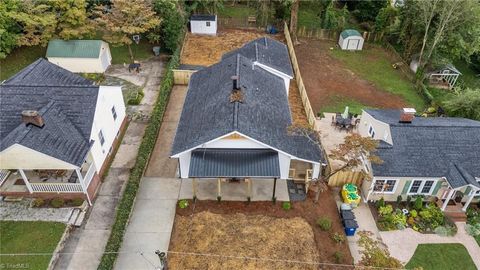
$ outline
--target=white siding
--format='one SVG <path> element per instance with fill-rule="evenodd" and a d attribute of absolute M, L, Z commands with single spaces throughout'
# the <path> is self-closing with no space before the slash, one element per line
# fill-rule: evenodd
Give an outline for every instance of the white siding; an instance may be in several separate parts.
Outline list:
<path fill-rule="evenodd" d="M 343 39 L 341 35 L 338 43 L 342 50 L 362 50 L 364 42 L 364 40 L 363 38 L 358 36 L 353 36 Z"/>
<path fill-rule="evenodd" d="M 371 126 L 375 132 L 375 136 L 372 138 L 379 140 L 383 140 L 392 145 L 392 141 L 390 129 L 389 125 L 374 118 L 369 114 L 367 112 L 363 111 L 361 116 L 361 120 L 358 129 L 359 134 L 364 137 L 371 137 L 369 133 L 369 130 Z"/>
<path fill-rule="evenodd" d="M 73 169 L 77 168 L 76 166 L 34 150 L 18 144 L 15 144 L 0 152 L 0 169 L 24 169 L 28 170 L 39 169 Z"/>
<path fill-rule="evenodd" d="M 254 62 L 254 64 L 271 73 L 283 79 L 285 84 L 287 94 L 288 96 L 290 80 L 294 78 L 290 76 L 279 71 L 275 69 L 262 64 L 258 62 Z"/>
<path fill-rule="evenodd" d="M 203 34 L 216 35 L 217 31 L 217 17 L 215 17 L 215 21 L 202 21 L 194 20 L 190 21 L 191 31 L 192 33 L 197 34 Z M 207 26 L 207 22 L 209 22 L 211 26 Z"/>
<path fill-rule="evenodd" d="M 98 171 L 100 170 L 111 147 L 119 131 L 125 117 L 126 116 L 125 109 L 121 87 L 117 86 L 100 86 L 98 95 L 96 108 L 90 139 L 95 141 L 91 151 L 94 163 Z M 103 146 L 100 144 L 99 133 L 101 129 L 105 141 Z M 114 120 L 111 109 L 114 105 L 117 116 L 118 117 Z"/>

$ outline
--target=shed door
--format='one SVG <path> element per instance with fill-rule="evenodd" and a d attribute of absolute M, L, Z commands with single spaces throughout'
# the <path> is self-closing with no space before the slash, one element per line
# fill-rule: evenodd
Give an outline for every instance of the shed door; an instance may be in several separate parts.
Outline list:
<path fill-rule="evenodd" d="M 347 50 L 357 50 L 359 44 L 359 40 L 357 39 L 348 39 L 347 42 Z"/>

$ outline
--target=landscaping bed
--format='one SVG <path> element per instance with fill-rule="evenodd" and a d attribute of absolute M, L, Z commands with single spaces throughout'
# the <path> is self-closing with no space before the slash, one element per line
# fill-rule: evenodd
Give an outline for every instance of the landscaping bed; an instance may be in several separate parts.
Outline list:
<path fill-rule="evenodd" d="M 473 236 L 476 241 L 480 247 L 480 203 L 478 203 L 477 206 L 473 205 L 469 205 L 471 206 L 467 209 L 467 233 L 468 233 Z"/>
<path fill-rule="evenodd" d="M 170 245 L 170 250 L 180 252 L 198 252 L 237 256 L 246 256 L 276 259 L 304 261 L 312 260 L 318 262 L 333 264 L 338 263 L 353 265 L 353 259 L 345 239 L 344 231 L 332 193 L 328 191 L 321 194 L 319 202 L 314 204 L 313 198 L 314 194 L 309 195 L 306 201 L 288 203 L 256 202 L 198 201 L 194 202 L 188 200 L 189 206 L 183 209 L 177 206 L 177 213 Z M 258 269 L 309 269 L 310 265 L 297 263 L 288 264 L 284 263 L 275 264 L 262 260 L 219 259 L 205 256 L 193 256 L 177 255 L 169 253 L 169 268 L 174 269 L 182 269 L 183 263 L 188 260 L 189 265 L 199 265 L 198 269 Z M 237 225 L 229 220 L 242 222 L 241 224 L 253 224 L 250 226 Z M 328 269 L 335 269 L 334 265 L 329 265 Z M 292 206 L 290 210 L 285 210 L 288 206 Z M 178 256 L 184 256 L 181 262 Z M 318 269 L 318 265 L 310 268 Z M 235 263 L 242 263 L 240 267 Z M 344 266 L 340 269 L 349 269 Z"/>
<path fill-rule="evenodd" d="M 416 231 L 423 233 L 434 233 L 446 236 L 452 236 L 456 234 L 457 229 L 454 223 L 448 219 L 438 206 L 432 202 L 423 202 L 423 197 L 419 196 L 405 202 L 387 203 L 381 199 L 374 203 L 369 203 L 372 214 L 380 231 L 400 230 L 409 227 Z"/>
<path fill-rule="evenodd" d="M 425 270 L 445 270 L 452 269 L 473 270 L 477 269 L 466 248 L 460 244 L 419 244 L 413 256 L 406 266 L 407 269 L 412 269 L 420 267 Z"/>
<path fill-rule="evenodd" d="M 324 41 L 302 38 L 295 49 L 303 79 L 306 87 L 311 104 L 315 112 L 342 112 L 347 105 L 352 107 L 352 113 L 360 113 L 362 108 L 366 107 L 379 108 L 389 108 L 396 109 L 411 106 L 422 112 L 425 105 L 423 99 L 416 91 L 412 83 L 403 77 L 400 70 L 393 69 L 392 64 L 396 61 L 390 57 L 382 47 L 370 46 L 363 51 L 359 52 L 342 51 L 336 48 L 336 43 L 332 41 Z"/>
<path fill-rule="evenodd" d="M 5 256 L 1 256 L 0 268 L 5 269 L 47 269 L 52 256 L 65 230 L 66 225 L 62 223 L 56 222 L 28 221 L 0 221 L 0 252 L 3 254 L 43 253 L 43 255 L 27 255 Z"/>

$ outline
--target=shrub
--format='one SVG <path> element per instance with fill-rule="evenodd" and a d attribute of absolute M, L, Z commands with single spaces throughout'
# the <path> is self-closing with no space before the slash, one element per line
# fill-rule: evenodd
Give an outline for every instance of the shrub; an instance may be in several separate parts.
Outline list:
<path fill-rule="evenodd" d="M 334 260 L 336 264 L 338 264 L 342 263 L 344 258 L 344 254 L 340 251 L 336 251 L 334 254 Z"/>
<path fill-rule="evenodd" d="M 127 99 L 127 104 L 130 105 L 139 105 L 144 96 L 144 93 L 142 89 L 139 89 L 141 90 L 131 92 L 128 96 Z"/>
<path fill-rule="evenodd" d="M 183 199 L 184 200 L 180 200 L 178 203 L 179 208 L 183 209 L 187 208 L 189 204 L 187 200 Z"/>
<path fill-rule="evenodd" d="M 376 200 L 376 205 L 377 209 L 381 207 L 384 207 L 385 206 L 385 202 L 383 197 L 381 198 L 377 201 Z"/>
<path fill-rule="evenodd" d="M 434 232 L 438 235 L 446 237 L 447 236 L 454 236 L 457 232 L 457 228 L 454 226 L 446 225 L 444 226 L 439 226 L 434 229 Z"/>
<path fill-rule="evenodd" d="M 155 145 L 158 133 L 173 84 L 173 69 L 177 67 L 179 63 L 179 56 L 181 48 L 179 46 L 171 57 L 162 80 L 157 100 L 141 143 L 138 152 L 135 164 L 131 170 L 129 178 L 126 184 L 125 190 L 118 204 L 116 212 L 115 221 L 103 255 L 98 269 L 112 269 L 122 243 L 126 227 L 133 205 L 145 167 L 149 157 Z"/>
<path fill-rule="evenodd" d="M 398 195 L 396 201 L 397 205 L 401 205 L 399 204 L 401 203 L 403 198 L 402 199 L 402 195 Z"/>
<path fill-rule="evenodd" d="M 380 207 L 378 211 L 379 211 L 379 215 L 382 216 L 386 216 L 392 214 L 393 210 L 393 207 L 390 205 L 385 205 L 387 206 Z"/>
<path fill-rule="evenodd" d="M 420 223 L 421 229 L 428 229 L 433 230 L 439 226 L 444 225 L 445 223 L 445 219 L 444 214 L 439 208 L 432 204 L 427 208 L 419 212 L 419 216 L 421 217 L 421 221 Z"/>
<path fill-rule="evenodd" d="M 327 217 L 319 217 L 321 218 L 317 219 L 317 222 L 316 222 L 322 231 L 327 231 L 331 229 L 332 223 L 331 219 Z"/>
<path fill-rule="evenodd" d="M 409 213 L 412 218 L 416 218 L 418 216 L 418 212 L 417 211 L 413 209 L 413 211 L 412 209 Z"/>
<path fill-rule="evenodd" d="M 290 210 L 291 208 L 291 203 L 287 201 L 282 203 L 282 208 L 285 210 Z"/>
<path fill-rule="evenodd" d="M 336 232 L 337 233 L 332 234 L 332 239 L 338 244 L 345 242 L 345 236 L 341 234 Z"/>
<path fill-rule="evenodd" d="M 358 233 L 360 237 L 359 244 L 359 246 L 363 248 L 362 252 L 362 258 L 359 265 L 370 267 L 389 268 L 404 268 L 400 261 L 391 256 L 388 250 L 380 247 L 379 241 L 372 239 L 372 232 L 362 231 Z"/>
<path fill-rule="evenodd" d="M 84 199 L 82 198 L 75 198 L 71 200 L 71 202 L 72 206 L 73 206 L 77 207 L 82 205 L 84 201 Z"/>
<path fill-rule="evenodd" d="M 51 200 L 50 205 L 55 208 L 59 208 L 64 206 L 65 202 L 63 198 L 55 198 Z"/>
<path fill-rule="evenodd" d="M 406 215 L 404 215 L 400 209 L 396 209 L 395 213 L 392 216 L 392 222 L 396 227 L 398 229 L 405 229 L 407 224 L 407 219 Z"/>
<path fill-rule="evenodd" d="M 412 197 L 411 196 L 407 196 L 406 203 L 408 208 L 412 207 L 411 206 L 411 201 Z"/>
<path fill-rule="evenodd" d="M 31 205 L 33 206 L 31 207 L 43 207 L 41 206 L 45 205 L 45 200 L 41 198 L 37 198 L 33 200 Z"/>
<path fill-rule="evenodd" d="M 415 208 L 418 212 L 419 211 L 423 209 L 423 198 L 421 196 L 417 196 L 415 199 L 414 204 L 414 210 Z"/>
<path fill-rule="evenodd" d="M 480 236 L 480 223 L 478 223 L 473 225 L 469 224 L 466 224 L 465 227 L 466 232 L 470 235 L 474 237 L 479 236 Z"/>

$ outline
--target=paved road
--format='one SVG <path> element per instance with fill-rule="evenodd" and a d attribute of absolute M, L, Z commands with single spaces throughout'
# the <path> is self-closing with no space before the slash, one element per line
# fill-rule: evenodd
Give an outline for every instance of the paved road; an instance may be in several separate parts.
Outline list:
<path fill-rule="evenodd" d="M 175 177 L 177 162 L 169 158 L 171 148 L 183 105 L 187 90 L 186 86 L 175 86 L 172 91 L 165 115 L 158 136 L 157 141 L 144 177 L 140 185 L 133 210 L 116 264 L 115 269 L 119 270 L 142 269 L 156 269 L 159 265 L 159 258 L 154 254 L 155 250 L 167 251 L 175 215 L 175 209 L 180 190 L 181 180 Z"/>
<path fill-rule="evenodd" d="M 85 225 L 73 231 L 66 243 L 63 253 L 75 253 L 75 255 L 68 254 L 64 254 L 59 257 L 54 269 L 62 270 L 66 269 L 73 270 L 96 270 L 99 264 L 114 221 L 116 207 L 129 176 L 130 170 L 134 165 L 140 143 L 147 124 L 140 121 L 133 120 L 130 123 L 107 176 L 104 180 L 101 186 L 93 205 L 90 211 L 88 219 Z M 128 80 L 131 79 L 133 83 L 144 85 L 145 96 L 140 106 L 144 113 L 150 114 L 153 108 L 151 99 L 156 99 L 161 79 L 161 73 L 163 69 L 163 61 L 158 57 L 154 57 L 147 61 L 142 63 L 143 69 L 141 73 L 135 78 L 129 78 L 136 75 L 129 74 L 121 67 L 114 68 L 115 76 L 123 77 L 121 72 L 125 73 L 124 79 Z"/>

